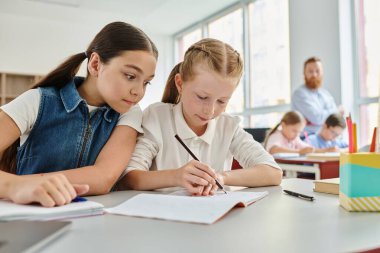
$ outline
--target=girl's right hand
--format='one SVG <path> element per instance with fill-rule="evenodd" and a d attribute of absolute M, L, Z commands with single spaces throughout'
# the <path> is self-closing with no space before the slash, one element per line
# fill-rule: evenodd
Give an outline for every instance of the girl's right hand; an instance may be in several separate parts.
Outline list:
<path fill-rule="evenodd" d="M 308 153 L 312 153 L 316 150 L 315 149 L 314 147 L 307 147 L 300 149 L 299 153 L 302 155 L 304 155 Z"/>
<path fill-rule="evenodd" d="M 327 148 L 326 151 L 329 152 L 339 152 L 339 147 L 335 146 L 333 147 Z"/>
<path fill-rule="evenodd" d="M 60 206 L 70 203 L 76 196 L 86 193 L 89 189 L 89 185 L 72 185 L 63 174 L 43 174 L 31 177 L 23 176 L 18 176 L 16 180 L 12 182 L 9 189 L 8 198 L 15 203 L 22 204 L 27 204 L 35 202 L 39 203 L 43 206 L 47 207 Z"/>
<path fill-rule="evenodd" d="M 216 185 L 215 180 L 217 176 L 214 170 L 207 165 L 195 160 L 192 160 L 180 168 L 176 170 L 176 185 L 186 188 L 189 193 L 193 195 L 202 195 L 205 187 L 211 185 L 210 189 Z"/>

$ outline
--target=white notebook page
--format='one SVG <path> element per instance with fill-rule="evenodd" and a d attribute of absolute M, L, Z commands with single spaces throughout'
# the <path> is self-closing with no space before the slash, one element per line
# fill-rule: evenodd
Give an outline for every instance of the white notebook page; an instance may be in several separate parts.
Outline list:
<path fill-rule="evenodd" d="M 190 222 L 208 224 L 212 224 L 220 218 L 236 205 L 246 206 L 268 195 L 268 192 L 228 192 L 228 194 L 220 193 L 219 192 L 213 196 L 186 196 L 176 195 L 154 194 L 139 194 L 119 205 L 115 207 L 106 209 L 106 212 L 114 214 L 169 220 L 185 222 Z"/>

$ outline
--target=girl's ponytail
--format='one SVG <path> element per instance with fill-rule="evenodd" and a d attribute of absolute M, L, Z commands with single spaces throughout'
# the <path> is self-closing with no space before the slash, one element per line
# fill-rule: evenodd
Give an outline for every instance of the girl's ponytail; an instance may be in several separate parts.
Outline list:
<path fill-rule="evenodd" d="M 278 123 L 274 128 L 270 130 L 265 139 L 264 144 L 264 148 L 266 148 L 269 137 L 274 133 L 275 133 L 281 124 L 282 121 Z"/>
<path fill-rule="evenodd" d="M 162 98 L 161 102 L 167 103 L 178 104 L 180 100 L 180 95 L 177 89 L 175 82 L 175 78 L 176 74 L 180 73 L 180 70 L 182 63 L 183 62 L 179 63 L 172 69 L 172 70 L 170 74 L 166 83 L 165 89 Z"/>
<path fill-rule="evenodd" d="M 70 57 L 62 63 L 56 68 L 52 71 L 40 81 L 33 86 L 32 88 L 52 86 L 60 88 L 67 84 L 70 80 L 72 80 L 78 71 L 80 66 L 82 63 L 87 57 L 86 51 L 82 53 L 76 54 Z"/>

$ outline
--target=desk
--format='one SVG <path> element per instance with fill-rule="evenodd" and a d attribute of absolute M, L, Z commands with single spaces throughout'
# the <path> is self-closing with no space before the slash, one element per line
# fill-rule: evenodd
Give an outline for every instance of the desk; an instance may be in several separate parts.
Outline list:
<path fill-rule="evenodd" d="M 177 253 L 212 252 L 222 253 L 227 252 L 249 253 L 259 252 L 353 252 L 380 247 L 380 218 L 379 213 L 349 213 L 339 206 L 338 196 L 312 192 L 313 183 L 309 180 L 299 179 L 284 179 L 282 186 L 248 189 L 243 191 L 269 191 L 269 195 L 260 201 L 245 208 L 236 208 L 212 225 L 202 225 L 105 214 L 107 215 L 73 219 L 72 229 L 56 241 L 48 245 L 42 252 L 103 252 L 173 252 Z M 107 207 L 114 206 L 139 193 L 135 191 L 124 191 L 102 196 L 90 197 L 91 200 L 102 203 Z M 282 193 L 282 188 L 296 191 L 314 196 L 316 200 L 312 202 L 293 197 Z"/>
<path fill-rule="evenodd" d="M 292 177 L 296 177 L 296 172 L 306 172 L 315 173 L 315 179 L 321 179 L 334 178 L 339 177 L 339 160 L 335 161 L 327 161 L 315 160 L 309 159 L 305 157 L 297 157 L 293 158 L 277 158 L 275 159 L 279 166 L 285 171 L 289 172 L 288 176 Z M 310 165 L 304 165 L 308 163 Z"/>

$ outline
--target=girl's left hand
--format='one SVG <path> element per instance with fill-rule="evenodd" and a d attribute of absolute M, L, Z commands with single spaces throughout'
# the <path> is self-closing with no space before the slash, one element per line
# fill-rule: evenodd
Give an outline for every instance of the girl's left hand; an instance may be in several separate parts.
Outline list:
<path fill-rule="evenodd" d="M 203 187 L 203 190 L 201 194 L 202 196 L 215 195 L 216 191 L 218 190 L 218 186 L 216 184 L 214 185 L 209 184 L 209 185 Z M 224 178 L 222 174 L 218 173 L 217 172 L 217 176 L 219 183 L 223 186 L 224 184 Z"/>

